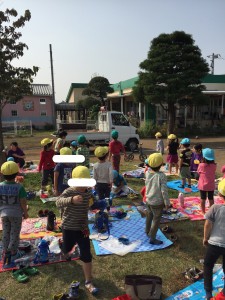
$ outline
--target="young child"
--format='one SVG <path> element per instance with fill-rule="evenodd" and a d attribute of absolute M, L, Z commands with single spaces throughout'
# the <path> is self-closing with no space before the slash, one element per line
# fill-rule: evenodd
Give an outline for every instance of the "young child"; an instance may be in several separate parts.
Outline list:
<path fill-rule="evenodd" d="M 112 141 L 110 141 L 109 146 L 109 160 L 110 162 L 112 157 L 112 162 L 113 170 L 116 170 L 119 174 L 120 162 L 121 158 L 120 154 L 121 150 L 124 154 L 125 157 L 126 155 L 125 149 L 124 147 L 120 141 L 118 141 L 118 137 L 119 135 L 118 131 L 114 130 L 111 133 Z"/>
<path fill-rule="evenodd" d="M 157 138 L 156 151 L 162 154 L 163 156 L 164 152 L 164 144 L 162 139 L 160 138 L 162 138 L 162 134 L 159 132 L 158 132 L 155 134 L 156 140 Z"/>
<path fill-rule="evenodd" d="M 193 178 L 197 180 L 199 179 L 199 176 L 197 172 L 198 167 L 203 158 L 202 153 L 202 145 L 200 144 L 196 144 L 193 148 L 192 150 L 191 163 L 190 167 L 192 179 Z"/>
<path fill-rule="evenodd" d="M 93 167 L 93 177 L 96 181 L 96 190 L 100 200 L 107 198 L 109 198 L 113 180 L 112 167 L 111 163 L 107 160 L 107 156 L 108 158 L 109 151 L 108 147 L 97 147 L 94 153 L 97 158 L 98 158 L 99 162 L 95 163 Z"/>
<path fill-rule="evenodd" d="M 178 140 L 175 134 L 170 134 L 168 137 L 168 146 L 166 148 L 167 151 L 168 149 L 167 162 L 169 165 L 169 172 L 171 175 L 172 171 L 172 167 L 174 163 L 176 169 L 176 173 L 178 173 L 178 153 L 179 145 Z"/>
<path fill-rule="evenodd" d="M 191 188 L 191 174 L 190 169 L 191 157 L 192 153 L 190 147 L 190 139 L 186 138 L 185 138 L 180 142 L 181 146 L 180 159 L 179 163 L 180 175 L 182 179 L 182 183 L 181 188 L 184 188 L 186 184 L 186 178 L 188 181 L 188 187 Z"/>
<path fill-rule="evenodd" d="M 225 224 L 225 205 L 217 204 L 213 204 L 205 215 L 206 220 L 204 227 L 204 232 L 203 245 L 207 247 L 205 256 L 204 261 L 204 286 L 206 293 L 206 299 L 208 300 L 212 299 L 216 299 L 220 300 L 225 299 L 225 285 L 222 290 L 216 297 L 212 297 L 212 292 L 213 288 L 212 285 L 213 269 L 214 265 L 219 257 L 222 256 L 223 258 L 223 271 L 225 274 L 225 236 L 224 232 Z M 225 202 L 225 178 L 219 183 L 218 188 L 219 194 Z"/>
<path fill-rule="evenodd" d="M 60 150 L 63 146 L 64 148 L 64 144 L 67 134 L 67 132 L 65 131 L 60 131 L 58 135 L 58 137 L 56 141 L 54 146 L 55 154 L 59 155 L 60 154 Z"/>
<path fill-rule="evenodd" d="M 54 192 L 55 196 L 59 196 L 65 189 L 69 187 L 68 182 L 68 181 L 72 176 L 72 171 L 74 167 L 74 164 L 68 163 L 57 163 L 57 164 L 54 169 Z M 72 151 L 70 148 L 64 147 L 60 149 L 60 155 L 72 155 Z"/>
<path fill-rule="evenodd" d="M 115 170 L 113 170 L 113 183 L 111 192 L 110 196 L 113 198 L 117 196 L 125 196 L 129 193 L 129 189 L 128 188 L 127 183 L 122 175 L 121 175 Z"/>
<path fill-rule="evenodd" d="M 92 196 L 92 192 L 82 185 L 82 187 L 71 187 L 67 188 L 57 200 L 56 204 L 58 208 L 63 209 L 62 224 L 63 243 L 62 248 L 64 254 L 68 257 L 70 252 L 76 243 L 78 244 L 80 251 L 80 259 L 83 263 L 83 270 L 85 278 L 85 286 L 90 293 L 94 295 L 97 294 L 98 290 L 92 283 L 92 258 L 90 246 L 88 223 L 88 218 L 89 200 Z M 87 182 L 90 177 L 90 173 L 87 167 L 83 166 L 79 166 L 74 168 L 72 172 L 72 178 L 77 179 L 86 179 Z"/>
<path fill-rule="evenodd" d="M 52 149 L 53 145 L 53 140 L 48 138 L 46 138 L 41 141 L 41 145 L 43 146 L 43 149 L 40 154 L 40 160 L 38 168 L 39 173 L 40 172 L 42 171 L 42 179 L 41 186 L 42 194 L 45 188 L 48 183 L 48 179 L 50 176 L 52 183 L 52 187 L 54 184 L 54 170 L 55 164 L 53 161 L 53 157 L 55 154 L 54 150 Z"/>
<path fill-rule="evenodd" d="M 21 169 L 24 165 L 25 163 L 25 155 L 22 149 L 20 148 L 19 147 L 17 142 L 12 142 L 10 146 L 10 149 L 7 154 L 7 157 L 13 157 L 15 162 L 20 165 L 19 166 Z"/>
<path fill-rule="evenodd" d="M 24 252 L 19 252 L 18 247 L 20 238 L 20 234 L 22 223 L 22 218 L 26 219 L 28 218 L 26 196 L 26 192 L 24 188 L 21 184 L 15 182 L 15 179 L 19 171 L 19 167 L 14 161 L 9 161 L 2 164 L 1 168 L 1 172 L 5 180 L 0 183 L 0 215 L 3 229 L 2 236 L 3 251 L 4 263 L 4 268 L 10 267 L 10 263 L 24 255 Z"/>
<path fill-rule="evenodd" d="M 161 240 L 156 239 L 156 235 L 159 228 L 161 218 L 164 206 L 168 210 L 170 203 L 168 195 L 168 191 L 166 183 L 167 183 L 167 178 L 164 173 L 159 171 L 163 163 L 163 156 L 159 153 L 155 153 L 150 155 L 148 159 L 148 163 L 153 172 L 146 172 L 146 183 L 145 181 L 146 188 L 146 206 L 147 210 L 146 215 L 146 230 L 145 228 L 146 233 L 150 238 L 150 244 L 159 245 L 163 243 Z"/>
<path fill-rule="evenodd" d="M 198 172 L 199 176 L 198 187 L 200 191 L 201 203 L 201 208 L 204 215 L 205 213 L 205 204 L 207 196 L 211 207 L 214 203 L 214 199 L 215 179 L 216 165 L 214 161 L 215 159 L 214 152 L 213 150 L 209 148 L 205 148 L 202 152 L 203 156 L 203 161 L 199 164 L 197 172 Z"/>
<path fill-rule="evenodd" d="M 84 135 L 80 135 L 79 137 L 78 135 L 78 140 L 77 140 L 79 145 L 76 152 L 77 155 L 83 155 L 85 157 L 85 161 L 82 163 L 76 164 L 78 165 L 82 165 L 87 167 L 88 168 L 89 168 L 90 162 L 90 152 L 87 146 L 86 145 L 87 141 L 85 136 Z"/>
<path fill-rule="evenodd" d="M 76 141 L 72 141 L 70 144 L 70 147 L 72 151 L 72 155 L 76 155 L 77 147 L 78 147 L 78 143 Z"/>

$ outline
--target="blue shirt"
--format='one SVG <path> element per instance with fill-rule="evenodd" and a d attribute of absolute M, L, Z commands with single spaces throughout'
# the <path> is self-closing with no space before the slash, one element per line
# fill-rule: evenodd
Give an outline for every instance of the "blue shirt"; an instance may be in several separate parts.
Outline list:
<path fill-rule="evenodd" d="M 59 173 L 58 180 L 58 192 L 61 193 L 66 189 L 70 186 L 68 186 L 68 181 L 72 176 L 72 171 L 74 167 L 74 164 L 72 164 L 58 163 L 55 167 L 54 172 L 58 172 Z"/>

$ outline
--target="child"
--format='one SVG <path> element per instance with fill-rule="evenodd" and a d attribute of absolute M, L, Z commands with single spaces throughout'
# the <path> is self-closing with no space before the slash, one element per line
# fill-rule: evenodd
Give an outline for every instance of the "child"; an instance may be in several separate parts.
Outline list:
<path fill-rule="evenodd" d="M 78 165 L 82 165 L 87 167 L 88 168 L 89 168 L 90 160 L 90 152 L 87 146 L 86 145 L 86 141 L 87 143 L 86 137 L 84 135 L 80 135 L 79 137 L 78 135 L 78 140 L 77 140 L 79 145 L 76 152 L 77 155 L 83 155 L 85 157 L 85 161 L 82 163 L 76 164 Z"/>
<path fill-rule="evenodd" d="M 212 292 L 213 288 L 212 285 L 213 269 L 214 265 L 219 257 L 222 256 L 223 258 L 223 271 L 225 274 L 225 236 L 224 232 L 225 224 L 225 205 L 217 204 L 213 204 L 208 211 L 205 216 L 206 219 L 204 227 L 204 232 L 203 245 L 207 247 L 205 256 L 204 261 L 204 286 L 206 293 L 206 300 L 212 299 L 216 299 L 220 300 L 225 299 L 225 285 L 221 292 L 217 296 L 212 298 Z M 225 178 L 219 183 L 218 188 L 219 194 L 225 202 Z"/>
<path fill-rule="evenodd" d="M 82 182 L 82 187 L 71 187 L 67 188 L 57 200 L 56 204 L 58 208 L 63 209 L 62 224 L 63 243 L 62 248 L 65 255 L 69 256 L 69 253 L 77 242 L 80 250 L 80 259 L 83 263 L 83 270 L 85 278 L 85 286 L 90 293 L 94 295 L 97 294 L 98 290 L 92 283 L 92 258 L 90 246 L 88 223 L 88 218 L 89 200 L 92 196 L 92 194 Z M 86 179 L 87 185 L 90 178 L 90 173 L 87 167 L 83 166 L 79 166 L 74 168 L 72 172 L 72 178 L 79 179 Z"/>
<path fill-rule="evenodd" d="M 129 192 L 129 190 L 127 186 L 127 183 L 122 175 L 121 175 L 115 170 L 113 170 L 113 184 L 111 192 L 111 197 L 113 198 L 117 196 L 126 196 Z"/>
<path fill-rule="evenodd" d="M 14 161 L 9 161 L 2 164 L 1 168 L 1 172 L 5 180 L 0 183 L 0 214 L 3 230 L 2 236 L 3 252 L 5 268 L 10 267 L 10 263 L 24 255 L 24 253 L 19 251 L 18 248 L 20 238 L 20 234 L 22 222 L 22 216 L 25 220 L 28 218 L 26 198 L 26 192 L 24 188 L 21 184 L 15 182 L 15 179 L 19 171 L 19 167 Z"/>
<path fill-rule="evenodd" d="M 199 176 L 198 187 L 200 191 L 201 203 L 201 208 L 204 215 L 205 213 L 205 204 L 207 196 L 209 201 L 210 207 L 214 204 L 214 199 L 215 179 L 216 165 L 214 161 L 215 158 L 213 150 L 209 148 L 205 148 L 202 152 L 203 156 L 203 162 L 199 164 L 197 172 L 198 172 Z"/>
<path fill-rule="evenodd" d="M 163 156 L 164 152 L 164 144 L 162 138 L 161 140 L 162 134 L 159 132 L 158 132 L 155 134 L 156 140 L 157 138 L 156 151 L 162 154 Z"/>
<path fill-rule="evenodd" d="M 145 181 L 146 188 L 146 205 L 147 209 L 146 216 L 146 233 L 150 238 L 150 244 L 159 245 L 163 243 L 161 240 L 156 239 L 156 235 L 159 227 L 162 214 L 164 206 L 168 210 L 170 203 L 168 195 L 168 191 L 166 183 L 167 183 L 167 178 L 164 173 L 159 171 L 163 163 L 163 156 L 159 153 L 154 153 L 149 156 L 148 160 L 148 164 L 153 172 L 146 172 L 146 183 Z"/>
<path fill-rule="evenodd" d="M 39 172 L 43 171 L 42 172 L 41 192 L 42 194 L 44 190 L 46 185 L 48 184 L 48 177 L 50 176 L 52 183 L 53 186 L 54 184 L 54 170 L 55 164 L 53 161 L 53 157 L 55 154 L 54 150 L 52 149 L 53 145 L 53 140 L 48 138 L 46 138 L 41 141 L 41 144 L 44 148 L 42 152 L 41 150 L 40 157 L 40 161 L 38 169 Z"/>
<path fill-rule="evenodd" d="M 59 155 L 60 154 L 60 150 L 64 145 L 65 140 L 67 135 L 67 132 L 65 131 L 60 131 L 58 135 L 59 136 L 56 141 L 54 146 L 55 154 Z"/>
<path fill-rule="evenodd" d="M 191 163 L 190 167 L 192 179 L 193 178 L 197 180 L 199 179 L 199 177 L 197 171 L 199 164 L 202 160 L 203 159 L 202 152 L 202 145 L 200 144 L 196 144 L 193 148 L 192 150 Z"/>
<path fill-rule="evenodd" d="M 95 163 L 93 167 L 93 177 L 96 181 L 96 190 L 100 200 L 107 198 L 109 198 L 113 180 L 112 170 L 112 166 L 110 162 L 106 161 L 109 153 L 108 147 L 97 147 L 94 153 L 97 158 L 98 158 L 99 162 Z"/>
<path fill-rule="evenodd" d="M 179 163 L 180 175 L 182 179 L 182 183 L 181 188 L 184 188 L 186 184 L 186 177 L 188 181 L 188 187 L 191 188 L 191 176 L 190 167 L 191 157 L 192 153 L 189 147 L 190 147 L 190 139 L 186 138 L 183 138 L 181 142 L 181 148 L 180 159 Z"/>
<path fill-rule="evenodd" d="M 11 149 L 8 151 L 7 156 L 8 157 L 13 157 L 15 162 L 20 165 L 19 166 L 21 169 L 24 166 L 25 162 L 25 155 L 21 148 L 18 147 L 18 143 L 16 142 L 12 142 L 10 146 Z"/>
<path fill-rule="evenodd" d="M 118 131 L 114 130 L 111 133 L 112 141 L 110 141 L 109 146 L 109 161 L 111 161 L 111 156 L 112 158 L 112 162 L 113 170 L 116 170 L 119 174 L 120 162 L 121 157 L 120 154 L 121 150 L 124 154 L 124 156 L 126 156 L 125 149 L 121 142 L 119 141 L 118 140 L 118 135 L 119 137 Z"/>
<path fill-rule="evenodd" d="M 167 151 L 168 149 L 167 162 L 169 165 L 169 172 L 171 175 L 172 171 L 172 167 L 174 163 L 176 169 L 176 173 L 178 173 L 178 155 L 177 150 L 178 152 L 179 146 L 178 140 L 176 136 L 177 135 L 171 134 L 168 137 L 169 143 L 168 141 L 168 146 L 166 148 Z"/>
<path fill-rule="evenodd" d="M 77 147 L 78 147 L 78 143 L 76 141 L 72 141 L 70 144 L 70 147 L 72 151 L 72 155 L 76 155 Z"/>
<path fill-rule="evenodd" d="M 68 163 L 57 163 L 57 164 L 54 169 L 54 192 L 55 196 L 59 196 L 63 191 L 69 187 L 68 182 L 72 175 L 72 171 L 74 167 L 74 164 Z M 70 148 L 64 147 L 60 149 L 60 155 L 72 155 L 72 151 Z"/>

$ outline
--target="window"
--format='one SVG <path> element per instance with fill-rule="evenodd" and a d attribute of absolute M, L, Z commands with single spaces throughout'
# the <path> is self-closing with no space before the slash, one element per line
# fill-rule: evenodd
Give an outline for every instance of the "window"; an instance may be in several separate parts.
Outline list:
<path fill-rule="evenodd" d="M 45 111 L 41 111 L 40 114 L 42 116 L 47 116 L 47 112 Z"/>
<path fill-rule="evenodd" d="M 111 114 L 112 120 L 112 125 L 117 126 L 129 126 L 129 122 L 124 116 L 124 115 L 117 113 L 119 114 L 115 113 L 113 113 Z"/>
<path fill-rule="evenodd" d="M 40 100 L 40 104 L 46 104 L 46 99 L 42 98 Z"/>
<path fill-rule="evenodd" d="M 16 100 L 15 99 L 11 99 L 13 100 L 10 100 L 10 104 L 16 104 Z"/>
<path fill-rule="evenodd" d="M 17 115 L 17 110 L 12 110 L 11 112 L 11 116 L 17 116 L 18 114 Z"/>

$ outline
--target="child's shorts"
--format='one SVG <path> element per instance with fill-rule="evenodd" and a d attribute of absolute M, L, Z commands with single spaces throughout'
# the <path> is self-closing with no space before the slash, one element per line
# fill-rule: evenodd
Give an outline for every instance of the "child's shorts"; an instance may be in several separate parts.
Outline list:
<path fill-rule="evenodd" d="M 182 166 L 180 170 L 180 175 L 182 179 L 187 179 L 185 178 L 190 179 L 191 179 L 191 174 L 189 166 Z"/>
<path fill-rule="evenodd" d="M 207 195 L 208 195 L 208 199 L 211 200 L 215 199 L 214 198 L 214 191 L 204 191 L 200 190 L 200 196 L 202 200 L 206 200 L 207 199 Z"/>

